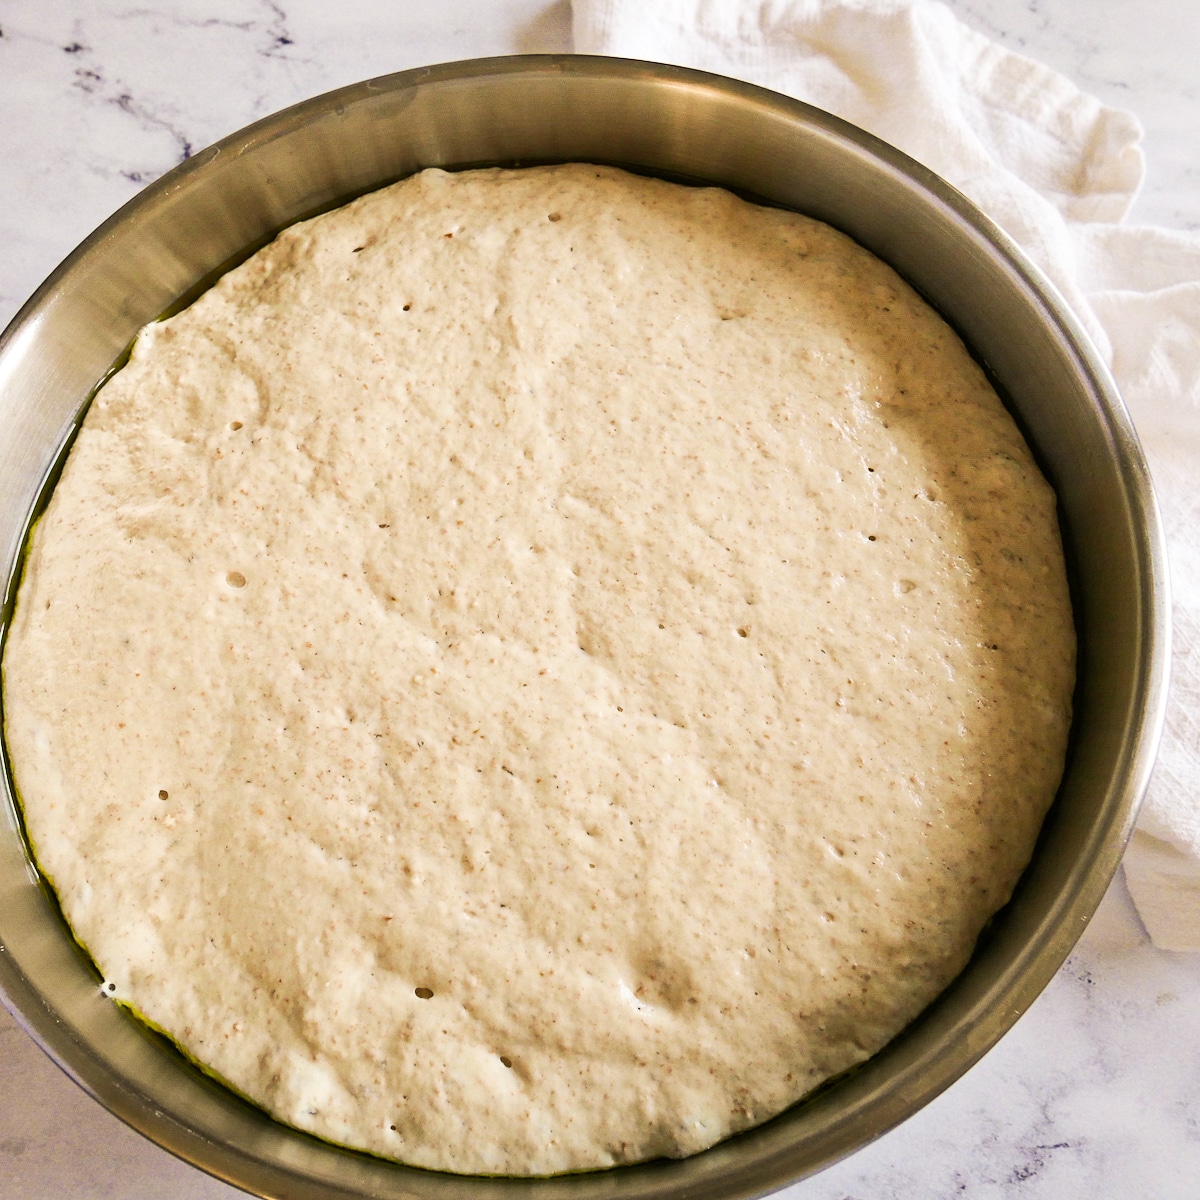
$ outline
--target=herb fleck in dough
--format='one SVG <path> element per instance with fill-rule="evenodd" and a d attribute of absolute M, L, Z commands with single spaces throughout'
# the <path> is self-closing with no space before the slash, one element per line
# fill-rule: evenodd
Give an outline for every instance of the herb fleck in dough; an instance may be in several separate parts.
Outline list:
<path fill-rule="evenodd" d="M 1052 494 L 996 396 L 953 334 L 889 269 L 828 226 L 703 190 L 577 165 L 524 171 L 426 172 L 285 232 L 180 314 L 141 333 L 129 364 L 99 392 L 33 540 L 4 664 L 7 740 L 32 842 L 68 918 L 118 998 L 166 1030 L 196 1059 L 286 1122 L 338 1142 L 452 1172 L 543 1174 L 695 1152 L 772 1114 L 883 1046 L 952 979 L 1021 871 L 1061 773 L 1073 675 L 1074 637 Z"/>

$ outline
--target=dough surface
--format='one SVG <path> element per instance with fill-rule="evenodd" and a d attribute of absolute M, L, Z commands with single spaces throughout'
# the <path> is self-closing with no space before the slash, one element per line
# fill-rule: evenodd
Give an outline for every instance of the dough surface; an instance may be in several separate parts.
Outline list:
<path fill-rule="evenodd" d="M 7 742 L 33 848 L 113 996 L 164 1029 L 206 1067 L 290 1125 L 392 1158 L 458 1172 L 544 1174 L 694 1152 L 768 1117 L 886 1044 L 960 972 L 984 923 L 1009 897 L 1062 773 L 1073 680 L 1074 633 L 1052 492 L 983 374 L 947 326 L 887 267 L 826 225 L 705 190 L 575 164 L 518 171 L 426 172 L 286 231 L 181 313 L 143 331 L 128 364 L 97 394 L 31 547 L 3 663 Z"/>

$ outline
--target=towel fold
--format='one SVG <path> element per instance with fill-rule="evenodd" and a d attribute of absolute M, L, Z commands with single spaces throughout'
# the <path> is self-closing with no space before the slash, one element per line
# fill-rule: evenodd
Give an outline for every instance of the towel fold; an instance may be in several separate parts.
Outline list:
<path fill-rule="evenodd" d="M 1174 593 L 1173 679 L 1164 739 L 1143 812 L 1125 859 L 1126 881 L 1152 941 L 1166 950 L 1200 950 L 1200 537 L 1200 403 L 1200 236 L 1124 223 L 1144 176 L 1140 123 L 1133 115 L 1103 104 L 1051 69 L 1009 50 L 970 28 L 936 0 L 646 0 L 573 0 L 575 50 L 675 63 L 753 82 L 817 105 L 885 139 L 950 181 L 1009 233 L 1058 287 L 1107 359 L 1142 440 L 1163 512 Z"/>

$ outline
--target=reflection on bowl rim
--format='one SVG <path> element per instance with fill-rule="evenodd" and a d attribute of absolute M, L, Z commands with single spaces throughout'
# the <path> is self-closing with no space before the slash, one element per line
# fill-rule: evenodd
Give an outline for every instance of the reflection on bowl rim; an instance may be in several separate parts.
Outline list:
<path fill-rule="evenodd" d="M 743 83 L 680 68 L 587 56 L 535 55 L 448 64 L 366 81 L 291 107 L 230 136 L 168 173 L 115 214 L 64 261 L 0 336 L 0 426 L 12 434 L 0 455 L 0 539 L 11 572 L 37 494 L 87 395 L 138 328 L 286 225 L 425 166 L 566 160 L 603 161 L 723 184 L 831 221 L 891 263 L 943 310 L 998 378 L 1060 497 L 1074 560 L 1081 639 L 1085 736 L 1076 740 L 1067 772 L 1093 771 L 1049 817 L 1031 869 L 963 975 L 906 1031 L 868 1063 L 778 1117 L 693 1158 L 541 1180 L 495 1180 L 422 1171 L 338 1149 L 275 1123 L 213 1083 L 100 997 L 95 971 L 84 962 L 34 875 L 21 842 L 6 764 L 5 786 L 10 832 L 0 851 L 0 881 L 10 902 L 0 914 L 0 996 L 47 1053 L 106 1107 L 167 1149 L 222 1178 L 263 1195 L 483 1195 L 518 1188 L 552 1197 L 751 1196 L 802 1178 L 887 1131 L 948 1086 L 1002 1035 L 1056 971 L 1085 925 L 1114 873 L 1148 778 L 1164 710 L 1169 624 L 1163 539 L 1144 462 L 1112 381 L 1068 307 L 1006 236 L 943 181 L 884 143 L 819 110 Z M 1111 521 L 1131 581 L 1118 598 L 1100 595 L 1093 518 Z M 1061 380 L 1057 406 L 1017 394 L 1012 382 L 1027 375 L 997 329 L 1022 320 L 1031 381 Z M 955 269 L 923 275 L 902 236 L 931 238 Z M 241 223 L 252 229 L 207 261 L 196 245 Z M 375 119 L 368 164 L 338 149 Z M 1096 460 L 1094 498 L 1081 481 L 1080 458 Z M 1078 454 L 1052 434 L 1064 424 L 1085 444 Z M 1099 701 L 1113 671 L 1124 685 L 1113 704 Z M 203 220 L 185 229 L 189 199 Z M 140 235 L 155 254 L 138 261 Z M 1102 649 L 1113 630 L 1121 652 Z M 995 289 L 977 302 L 971 286 Z M 622 115 L 607 131 L 599 116 Z M 807 187 L 805 203 L 787 200 Z"/>

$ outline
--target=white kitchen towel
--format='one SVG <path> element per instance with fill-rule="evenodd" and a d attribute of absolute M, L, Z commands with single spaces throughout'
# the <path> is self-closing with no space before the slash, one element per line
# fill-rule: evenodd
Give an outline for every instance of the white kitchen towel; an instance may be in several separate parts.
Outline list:
<path fill-rule="evenodd" d="M 1123 224 L 1142 181 L 1141 127 L 1133 115 L 1107 107 L 1049 68 L 1008 50 L 961 23 L 947 7 L 929 0 L 573 0 L 575 50 L 674 63 L 748 80 L 820 106 L 876 134 L 922 162 L 964 192 L 1017 241 L 1063 293 L 1109 363 L 1144 443 L 1166 525 L 1174 590 L 1173 683 L 1164 741 L 1145 807 L 1125 860 L 1126 880 L 1151 939 L 1165 950 L 1200 950 L 1200 539 L 1191 532 L 1200 529 L 1200 236 Z"/>

